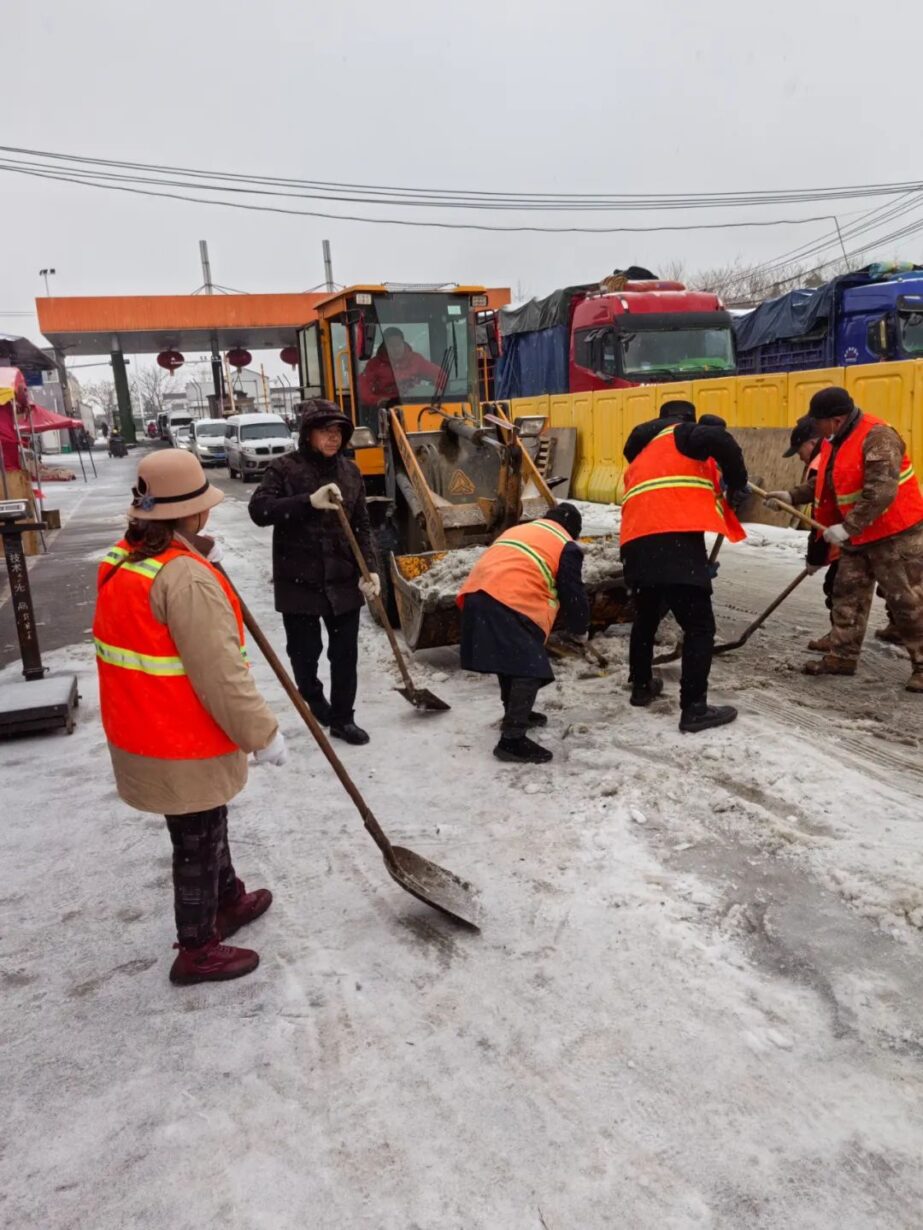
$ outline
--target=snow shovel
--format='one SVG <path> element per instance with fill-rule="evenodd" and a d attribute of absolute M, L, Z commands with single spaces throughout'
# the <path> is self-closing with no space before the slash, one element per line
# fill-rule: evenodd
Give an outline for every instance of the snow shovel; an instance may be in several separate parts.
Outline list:
<path fill-rule="evenodd" d="M 475 930 L 479 930 L 480 909 L 477 890 L 468 882 L 408 849 L 392 845 L 331 745 L 328 739 L 250 611 L 238 594 L 245 625 L 356 807 L 367 830 L 381 851 L 388 873 L 399 886 L 419 900 Z"/>
<path fill-rule="evenodd" d="M 433 712 L 445 712 L 451 707 L 427 689 L 415 686 L 407 668 L 406 663 L 398 645 L 395 634 L 380 596 L 368 600 L 370 604 L 374 604 L 380 624 L 385 630 L 389 640 L 390 646 L 405 686 L 393 689 L 418 709 Z M 349 542 L 358 567 L 365 581 L 370 582 L 370 574 L 345 511 L 341 503 L 337 502 L 336 509 L 342 528 Z"/>
<path fill-rule="evenodd" d="M 802 582 L 812 571 L 806 567 L 776 598 L 744 631 L 737 640 L 713 646 L 713 655 L 722 654 L 742 647 L 750 637 Z"/>

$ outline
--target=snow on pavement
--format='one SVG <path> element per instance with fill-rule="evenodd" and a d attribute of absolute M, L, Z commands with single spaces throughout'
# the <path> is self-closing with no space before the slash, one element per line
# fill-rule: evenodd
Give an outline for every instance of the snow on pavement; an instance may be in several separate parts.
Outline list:
<path fill-rule="evenodd" d="M 495 680 L 459 674 L 454 649 L 416 657 L 413 674 L 453 705 L 449 714 L 422 716 L 398 697 L 383 635 L 363 620 L 359 717 L 373 735 L 368 749 L 337 748 L 390 836 L 480 885 L 486 915 L 481 935 L 472 935 L 403 894 L 392 882 L 353 808 L 257 654 L 253 668 L 291 743 L 284 769 L 257 768 L 231 811 L 231 843 L 240 875 L 275 891 L 274 908 L 245 933 L 263 955 L 260 970 L 240 983 L 171 988 L 170 851 L 162 819 L 130 812 L 115 795 L 99 720 L 93 657 L 86 642 L 48 654 L 48 665 L 79 672 L 82 701 L 76 734 L 1 743 L 0 1042 L 6 1095 L 0 1173 L 0 1218 L 15 1227 L 271 1227 L 528 1229 L 916 1227 L 921 1205 L 921 896 L 920 800 L 910 771 L 872 774 L 863 758 L 760 707 L 759 697 L 790 687 L 765 648 L 716 670 L 716 690 L 742 689 L 739 723 L 694 739 L 676 730 L 676 667 L 664 668 L 668 697 L 645 712 L 629 708 L 623 686 L 624 630 L 599 641 L 619 669 L 609 678 L 568 662 L 543 697 L 555 761 L 547 767 L 500 766 L 490 755 L 499 711 Z M 228 547 L 227 567 L 280 651 L 284 642 L 269 590 L 269 535 L 248 522 L 242 486 L 222 483 L 235 494 L 213 517 Z M 794 556 L 747 547 L 728 552 L 721 584 L 741 568 L 790 577 Z M 616 519 L 599 508 L 599 533 Z"/>

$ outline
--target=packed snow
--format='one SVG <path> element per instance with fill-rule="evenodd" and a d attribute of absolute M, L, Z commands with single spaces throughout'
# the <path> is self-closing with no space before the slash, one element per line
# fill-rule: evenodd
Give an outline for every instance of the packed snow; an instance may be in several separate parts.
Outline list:
<path fill-rule="evenodd" d="M 826 620 L 818 578 L 806 583 L 745 650 L 715 661 L 713 695 L 741 707 L 737 725 L 694 737 L 677 732 L 677 665 L 663 668 L 665 697 L 647 710 L 630 709 L 624 687 L 627 628 L 600 639 L 611 673 L 566 660 L 540 699 L 555 760 L 542 768 L 499 765 L 491 756 L 500 710 L 495 680 L 460 673 L 454 648 L 414 656 L 413 676 L 453 705 L 446 715 L 422 715 L 400 698 L 385 636 L 363 617 L 358 718 L 373 736 L 367 749 L 336 747 L 391 838 L 473 881 L 483 892 L 483 932 L 468 933 L 406 895 L 393 883 L 354 809 L 257 652 L 253 673 L 281 719 L 292 756 L 283 769 L 257 768 L 230 812 L 231 851 L 248 886 L 271 885 L 274 907 L 238 938 L 262 952 L 260 970 L 241 982 L 181 989 L 167 983 L 172 938 L 169 843 L 162 818 L 135 814 L 116 798 L 99 718 L 93 654 L 87 639 L 45 655 L 53 672 L 76 671 L 82 696 L 77 732 L 1 743 L 0 1040 L 6 1094 L 0 1172 L 0 1213 L 6 1226 L 47 1230 L 185 1227 L 511 1230 L 916 1228 L 923 1208 L 920 1003 L 923 999 L 920 701 L 901 692 L 907 658 L 869 644 L 858 679 L 813 682 L 798 674 L 804 643 Z M 722 632 L 738 631 L 797 572 L 803 534 L 779 531 L 723 551 L 715 602 Z M 219 479 L 232 495 L 213 515 L 230 572 L 280 653 L 285 641 L 269 587 L 269 534 L 249 523 L 244 486 Z M 127 470 L 101 464 L 112 499 L 74 507 L 72 526 L 92 508 L 102 549 L 119 534 Z M 617 532 L 617 509 L 584 506 L 586 534 Z"/>

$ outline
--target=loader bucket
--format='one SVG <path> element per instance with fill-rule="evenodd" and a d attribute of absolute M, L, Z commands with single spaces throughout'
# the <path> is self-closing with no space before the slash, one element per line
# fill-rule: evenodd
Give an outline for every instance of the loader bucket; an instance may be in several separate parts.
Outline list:
<path fill-rule="evenodd" d="M 392 556 L 391 567 L 394 597 L 405 641 L 412 651 L 457 644 L 460 638 L 460 613 L 453 594 L 442 596 L 437 600 L 424 598 L 413 584 L 414 580 L 428 571 L 436 562 L 445 558 L 448 552 L 430 552 L 426 553 Z"/>

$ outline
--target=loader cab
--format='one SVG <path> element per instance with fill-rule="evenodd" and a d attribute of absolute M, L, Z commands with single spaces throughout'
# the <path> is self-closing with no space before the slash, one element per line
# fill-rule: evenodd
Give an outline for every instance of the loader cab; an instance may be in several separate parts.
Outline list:
<path fill-rule="evenodd" d="M 437 402 L 449 413 L 469 409 L 478 398 L 470 392 L 478 374 L 475 314 L 488 306 L 488 292 L 482 287 L 404 288 L 386 285 L 352 287 L 317 304 L 317 320 L 298 332 L 303 396 L 322 396 L 336 402 L 357 427 L 355 439 L 356 459 L 365 474 L 382 473 L 383 461 L 379 444 L 379 415 L 382 405 L 400 405 L 407 431 L 417 431 L 426 408 Z"/>

